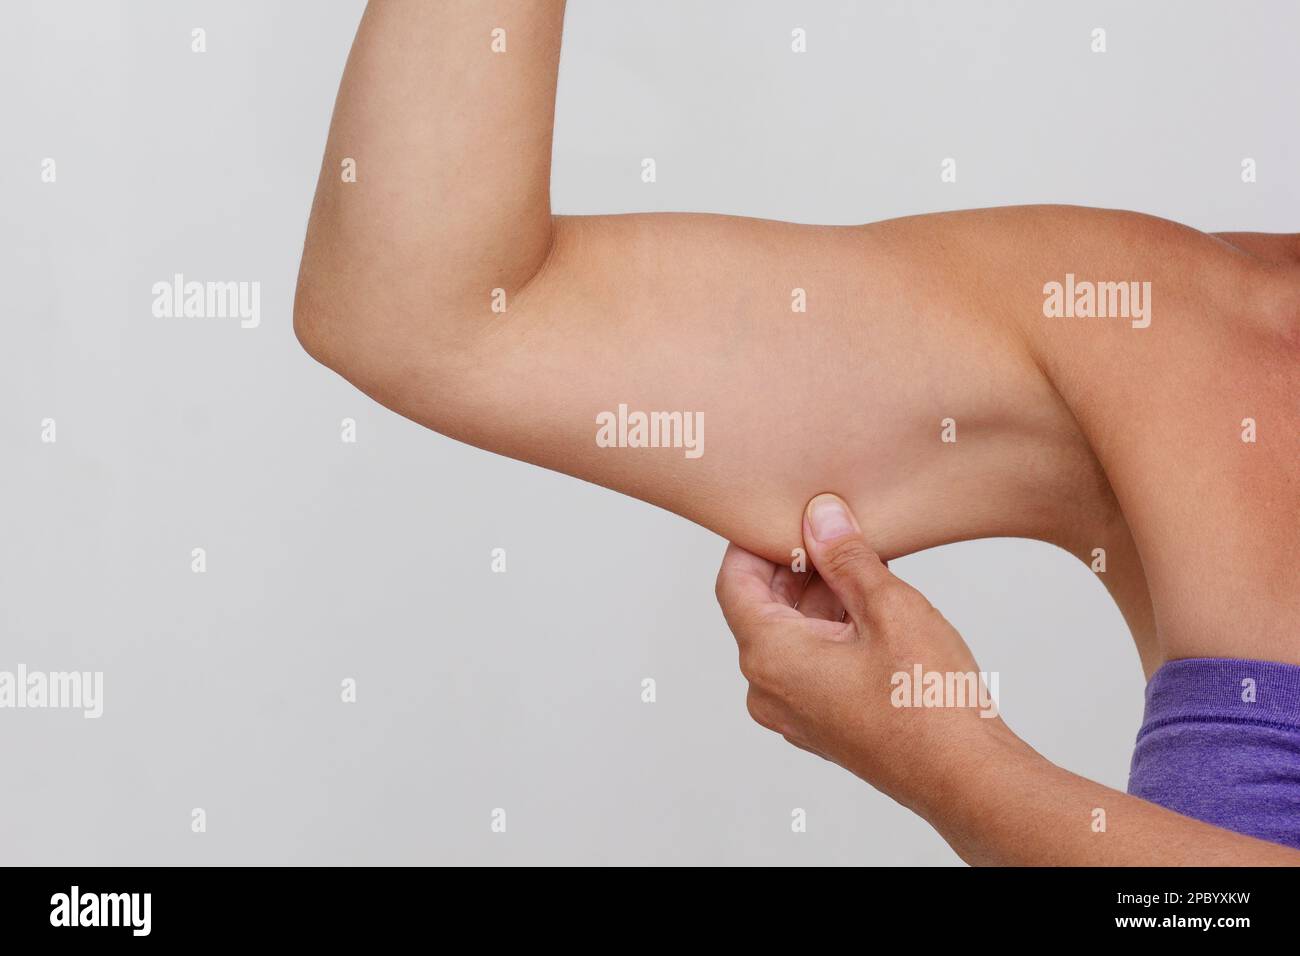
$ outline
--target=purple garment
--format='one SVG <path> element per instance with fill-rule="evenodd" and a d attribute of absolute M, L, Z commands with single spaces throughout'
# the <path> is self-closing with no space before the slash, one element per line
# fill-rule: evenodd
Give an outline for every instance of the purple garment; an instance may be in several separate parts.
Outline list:
<path fill-rule="evenodd" d="M 1300 665 L 1232 659 L 1198 658 L 1171 661 L 1160 667 L 1146 686 L 1144 719 L 1132 758 L 1128 793 L 1217 826 L 1300 849 Z"/>

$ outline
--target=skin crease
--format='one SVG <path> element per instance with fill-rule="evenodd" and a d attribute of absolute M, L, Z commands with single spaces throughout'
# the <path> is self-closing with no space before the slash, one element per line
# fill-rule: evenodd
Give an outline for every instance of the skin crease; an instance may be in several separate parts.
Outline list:
<path fill-rule="evenodd" d="M 553 217 L 549 204 L 549 165 L 563 2 L 384 0 L 366 9 L 339 91 L 302 261 L 293 323 L 306 350 L 386 406 L 453 438 L 617 489 L 686 516 L 769 561 L 785 565 L 800 542 L 803 503 L 827 488 L 845 496 L 883 559 L 966 538 L 1020 536 L 1051 542 L 1090 562 L 1095 548 L 1106 549 L 1107 572 L 1097 576 L 1123 611 L 1148 676 L 1166 659 L 1194 656 L 1248 657 L 1300 663 L 1300 483 L 1294 397 L 1300 391 L 1300 244 L 1294 236 L 1235 234 L 1218 237 L 1138 213 L 1059 206 L 1012 207 L 912 217 L 853 227 L 808 226 L 699 213 Z M 1152 325 L 1135 330 L 1126 319 L 1045 319 L 1043 286 L 1069 273 L 1086 280 L 1151 282 Z M 622 403 L 634 410 L 704 412 L 705 454 L 692 461 L 679 449 L 597 448 L 595 416 Z M 508 53 L 492 53 L 488 38 L 498 25 L 507 29 Z M 1258 421 L 1259 441 L 1241 442 L 1241 421 Z M 357 182 L 338 176 L 344 156 L 357 160 Z M 939 441 L 944 419 L 957 422 L 957 443 Z M 790 310 L 796 288 L 807 293 L 807 313 Z M 506 313 L 490 309 L 496 288 L 505 292 Z"/>

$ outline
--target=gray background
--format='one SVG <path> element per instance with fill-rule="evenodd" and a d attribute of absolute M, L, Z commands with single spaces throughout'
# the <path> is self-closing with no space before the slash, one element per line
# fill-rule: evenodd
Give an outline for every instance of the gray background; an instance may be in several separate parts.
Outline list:
<path fill-rule="evenodd" d="M 105 715 L 96 722 L 69 711 L 0 711 L 0 860 L 7 863 L 957 863 L 930 828 L 839 769 L 793 749 L 748 721 L 734 647 L 711 595 L 723 543 L 708 531 L 620 495 L 456 444 L 383 410 L 299 351 L 289 318 L 297 261 L 334 95 L 361 2 L 33 2 L 6 2 L 0 34 L 0 251 L 5 346 L 0 352 L 0 668 L 104 670 Z M 557 212 L 699 209 L 838 224 L 965 206 L 1057 201 L 1136 208 L 1208 228 L 1300 229 L 1300 87 L 1293 68 L 1300 17 L 1295 3 L 1141 3 L 571 2 L 562 67 L 553 190 Z M 939 549 L 896 562 L 968 638 L 984 668 L 999 671 L 1006 719 L 1049 759 L 1121 788 L 1141 710 L 1142 673 L 1119 615 L 1087 568 L 1043 544 L 997 539 Z M 154 319 L 150 286 L 173 275 L 262 282 L 262 322 Z M 639 159 L 657 157 L 659 184 L 640 184 Z M 1258 159 L 1260 182 L 1240 183 L 1241 157 Z M 339 420 L 358 419 L 358 444 L 340 443 Z M 789 52 L 792 27 L 808 29 L 809 53 Z M 208 549 L 208 573 L 190 573 L 190 548 Z M 489 572 L 491 548 L 508 549 L 508 573 Z M 191 27 L 208 30 L 208 53 L 190 53 Z M 507 808 L 508 833 L 489 832 L 491 808 Z M 1107 28 L 1109 52 L 1088 52 L 1094 26 Z M 939 182 L 939 161 L 957 158 L 958 183 Z M 39 442 L 43 417 L 58 420 L 58 444 Z M 355 706 L 338 700 L 343 677 L 360 684 Z M 190 832 L 191 807 L 208 811 L 208 833 Z M 658 703 L 640 703 L 640 680 L 657 679 Z M 791 808 L 807 809 L 808 833 L 791 833 Z M 40 183 L 40 161 L 57 159 L 58 183 Z"/>

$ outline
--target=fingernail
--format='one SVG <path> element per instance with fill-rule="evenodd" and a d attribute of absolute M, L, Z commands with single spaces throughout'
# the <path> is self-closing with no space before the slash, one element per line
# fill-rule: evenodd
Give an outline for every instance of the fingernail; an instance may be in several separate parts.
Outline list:
<path fill-rule="evenodd" d="M 826 542 L 856 531 L 856 525 L 843 501 L 833 494 L 818 495 L 811 501 L 808 508 L 809 523 L 814 536 L 818 541 Z"/>

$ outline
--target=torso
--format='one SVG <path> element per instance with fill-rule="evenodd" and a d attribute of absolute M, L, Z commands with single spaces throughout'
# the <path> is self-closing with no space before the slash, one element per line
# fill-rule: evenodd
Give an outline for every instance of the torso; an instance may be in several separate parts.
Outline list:
<path fill-rule="evenodd" d="M 981 236 L 1014 236 L 1016 262 L 995 283 L 1020 317 L 1032 352 L 1073 417 L 1102 470 L 1106 486 L 1097 492 L 1094 519 L 1065 543 L 1087 561 L 1094 546 L 1108 546 L 1106 580 L 1131 622 L 1148 675 L 1164 660 L 1193 657 L 1241 657 L 1300 663 L 1300 269 L 1293 263 L 1268 262 L 1197 231 L 1141 215 L 1064 207 L 1030 207 L 959 215 L 1013 217 L 1016 227 L 978 230 Z M 1149 321 L 1124 317 L 1044 317 L 1044 283 L 1064 282 L 1068 272 L 1079 282 L 1128 281 L 1150 282 Z M 1112 493 L 1119 512 L 1108 514 L 1104 501 Z"/>

